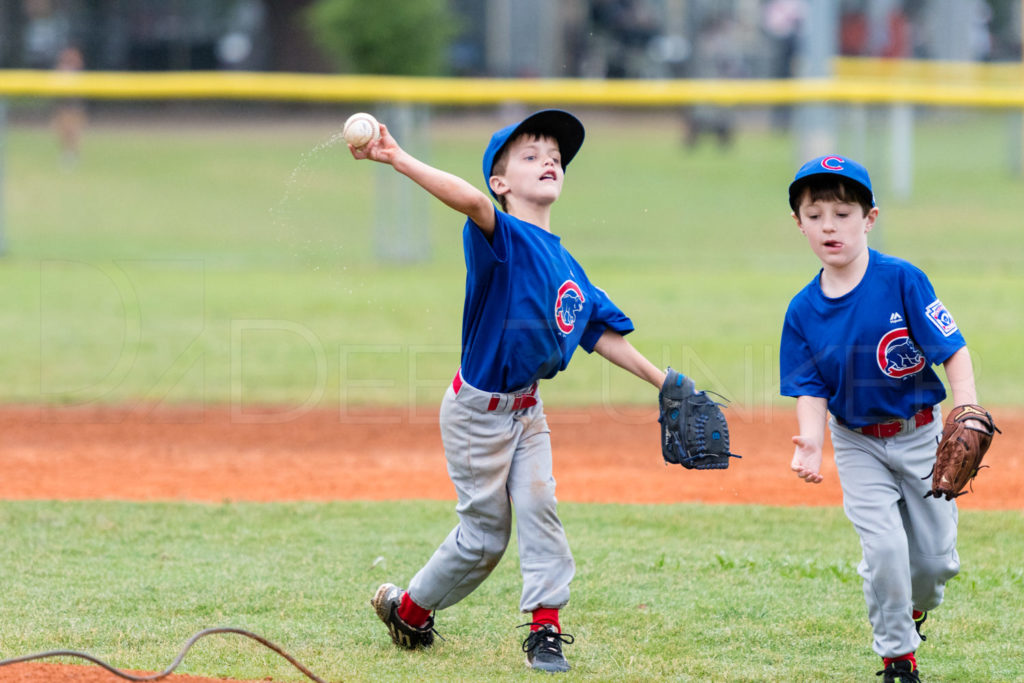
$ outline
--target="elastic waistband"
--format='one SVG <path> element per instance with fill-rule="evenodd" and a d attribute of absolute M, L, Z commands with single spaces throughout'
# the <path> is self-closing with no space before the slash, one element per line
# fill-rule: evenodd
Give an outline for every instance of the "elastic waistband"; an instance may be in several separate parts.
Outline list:
<path fill-rule="evenodd" d="M 452 384 L 452 388 L 456 396 L 460 396 L 460 391 L 464 400 L 468 399 L 473 405 L 481 410 L 504 413 L 513 412 L 531 407 L 537 404 L 539 400 L 537 394 L 538 386 L 536 382 L 529 388 L 512 393 L 501 393 L 485 392 L 474 387 L 463 380 L 460 369 L 455 375 Z"/>
<path fill-rule="evenodd" d="M 912 432 L 918 428 L 931 423 L 934 419 L 934 409 L 931 405 L 922 409 L 909 418 L 905 419 L 896 418 L 892 420 L 852 429 L 854 431 L 879 438 L 888 438 L 899 434 Z"/>

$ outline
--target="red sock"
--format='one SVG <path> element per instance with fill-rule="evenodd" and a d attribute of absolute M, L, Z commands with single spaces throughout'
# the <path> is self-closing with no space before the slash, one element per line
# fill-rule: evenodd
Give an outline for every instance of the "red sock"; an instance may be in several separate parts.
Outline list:
<path fill-rule="evenodd" d="M 431 611 L 423 608 L 414 602 L 407 591 L 403 593 L 400 604 L 397 610 L 397 615 L 406 623 L 414 627 L 419 628 L 425 625 L 430 617 Z"/>
<path fill-rule="evenodd" d="M 914 652 L 897 657 L 893 658 L 883 658 L 883 663 L 884 667 L 888 667 L 892 663 L 898 661 L 910 661 L 914 670 L 918 669 L 917 668 Z"/>
<path fill-rule="evenodd" d="M 559 618 L 559 609 L 539 608 L 532 612 L 532 618 L 533 624 L 530 631 L 536 631 L 540 629 L 543 624 L 552 624 L 558 632 L 561 633 Z"/>

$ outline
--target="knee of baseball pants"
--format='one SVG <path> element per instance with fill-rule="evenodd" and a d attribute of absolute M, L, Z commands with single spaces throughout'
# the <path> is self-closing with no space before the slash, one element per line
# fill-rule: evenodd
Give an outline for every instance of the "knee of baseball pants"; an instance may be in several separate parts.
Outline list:
<path fill-rule="evenodd" d="M 923 556 L 919 555 L 912 557 L 911 566 L 911 578 L 913 589 L 913 602 L 916 609 L 927 611 L 935 608 L 942 602 L 945 583 L 959 573 L 959 561 L 958 554 L 955 549 L 951 553 L 941 556 Z"/>
<path fill-rule="evenodd" d="M 492 542 L 481 548 L 480 561 L 480 566 L 489 573 L 497 566 L 504 554 L 510 541 L 511 529 L 504 530 L 504 534 L 498 537 L 496 533 L 492 538 Z"/>
<path fill-rule="evenodd" d="M 555 482 L 552 477 L 545 481 L 534 481 L 526 486 L 510 487 L 510 494 L 515 508 L 520 555 L 525 558 L 569 555 L 569 549 L 563 526 L 557 512 L 557 500 L 555 496 Z"/>
<path fill-rule="evenodd" d="M 510 527 L 491 529 L 487 531 L 461 524 L 452 530 L 427 563 L 411 580 L 408 589 L 412 597 L 420 606 L 430 609 L 443 609 L 458 602 L 468 595 L 487 578 L 502 558 L 510 537 Z"/>
<path fill-rule="evenodd" d="M 467 524 L 464 518 L 455 531 L 455 544 L 458 549 L 458 553 L 465 563 L 478 567 L 488 567 L 487 572 L 495 567 L 502 557 L 509 543 L 511 535 L 511 518 L 503 520 L 493 519 L 481 524 L 481 520 L 477 519 L 474 524 Z"/>
<path fill-rule="evenodd" d="M 874 534 L 862 537 L 863 561 L 861 573 L 866 582 L 865 591 L 870 591 L 880 608 L 887 611 L 900 608 L 911 599 L 910 569 L 907 538 L 901 531 L 893 530 L 888 533 Z"/>

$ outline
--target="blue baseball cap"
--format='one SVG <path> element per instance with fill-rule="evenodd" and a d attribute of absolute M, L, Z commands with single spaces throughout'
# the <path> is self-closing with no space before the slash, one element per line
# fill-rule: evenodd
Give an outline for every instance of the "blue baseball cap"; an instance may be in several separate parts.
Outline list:
<path fill-rule="evenodd" d="M 509 140 L 522 133 L 529 133 L 553 137 L 558 142 L 561 156 L 561 166 L 564 170 L 580 149 L 585 135 L 582 123 L 573 115 L 563 110 L 549 109 L 535 112 L 518 123 L 510 125 L 494 133 L 484 153 L 482 166 L 485 185 L 490 190 L 489 182 L 495 161 Z M 492 196 L 497 197 L 492 190 Z"/>
<path fill-rule="evenodd" d="M 867 169 L 860 164 L 848 158 L 837 155 L 827 155 L 810 160 L 801 166 L 789 188 L 790 205 L 793 206 L 802 192 L 807 178 L 819 175 L 837 175 L 848 179 L 860 185 L 867 191 L 871 198 L 871 207 L 876 206 L 870 179 Z"/>

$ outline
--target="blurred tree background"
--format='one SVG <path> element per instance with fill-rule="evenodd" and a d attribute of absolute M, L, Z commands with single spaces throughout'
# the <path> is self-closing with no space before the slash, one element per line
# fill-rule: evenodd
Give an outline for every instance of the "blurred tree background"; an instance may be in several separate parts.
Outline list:
<path fill-rule="evenodd" d="M 333 61 L 339 72 L 425 76 L 447 73 L 449 47 L 458 32 L 459 19 L 450 9 L 447 0 L 376 0 L 371 4 L 358 0 L 318 0 L 307 11 L 305 16 L 309 30 L 318 48 Z"/>

